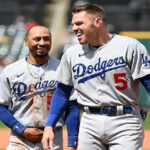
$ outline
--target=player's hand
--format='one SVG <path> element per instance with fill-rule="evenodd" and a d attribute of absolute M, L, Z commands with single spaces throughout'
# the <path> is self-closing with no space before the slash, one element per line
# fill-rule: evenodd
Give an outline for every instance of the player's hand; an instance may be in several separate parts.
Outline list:
<path fill-rule="evenodd" d="M 45 127 L 43 136 L 42 141 L 43 149 L 46 150 L 52 149 L 54 146 L 54 135 L 53 128 L 49 126 L 48 126 L 46 127 Z"/>
<path fill-rule="evenodd" d="M 43 134 L 43 130 L 42 130 L 35 128 L 26 128 L 23 133 L 23 137 L 31 142 L 37 143 L 35 142 L 41 142 Z"/>

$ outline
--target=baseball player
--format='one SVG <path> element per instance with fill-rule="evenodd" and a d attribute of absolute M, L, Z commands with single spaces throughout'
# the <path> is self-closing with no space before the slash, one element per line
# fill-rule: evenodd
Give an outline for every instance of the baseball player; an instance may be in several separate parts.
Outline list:
<path fill-rule="evenodd" d="M 29 30 L 25 39 L 25 43 L 28 48 L 29 46 L 29 56 L 9 65 L 4 69 L 0 75 L 0 86 L 1 84 L 0 93 L 0 120 L 8 126 L 11 130 L 10 141 L 7 150 L 42 150 L 43 148 L 41 142 L 44 128 L 50 108 L 51 98 L 56 87 L 56 82 L 55 78 L 56 74 L 56 70 L 59 64 L 59 60 L 49 56 L 49 52 L 51 47 L 51 34 L 47 28 L 43 26 L 34 26 Z M 66 119 L 66 123 L 68 128 L 68 145 L 69 149 L 74 150 L 77 146 L 77 141 L 79 121 L 79 110 L 77 104 L 75 100 L 69 102 L 66 106 L 67 115 Z M 62 135 L 62 127 L 64 124 L 62 117 L 58 122 L 55 129 L 55 139 L 54 143 L 55 145 L 54 149 L 63 150 Z M 73 125 L 76 128 L 70 129 Z"/>
<path fill-rule="evenodd" d="M 52 99 L 52 103 L 49 117 L 55 116 L 55 120 L 61 115 L 69 97 L 69 91 L 71 91 L 74 86 L 78 93 L 78 101 L 84 108 L 81 120 L 79 134 L 79 150 L 142 150 L 143 138 L 143 121 L 140 114 L 139 102 L 140 80 L 148 91 L 150 93 L 149 87 L 150 79 L 150 57 L 145 47 L 140 42 L 135 39 L 124 36 L 108 33 L 106 26 L 106 19 L 103 7 L 93 4 L 86 4 L 88 5 L 78 6 L 73 9 L 72 28 L 75 33 L 76 34 L 80 44 L 73 46 L 66 51 L 61 60 L 60 66 L 57 71 L 57 79 L 59 83 Z M 47 139 L 51 143 L 53 143 L 53 139 L 50 135 L 53 131 L 56 121 L 50 119 L 46 122 L 47 127 L 45 128 L 42 142 L 45 150 L 47 150 Z M 53 108 L 59 104 L 57 110 Z M 44 138 L 48 133 L 49 137 Z"/>

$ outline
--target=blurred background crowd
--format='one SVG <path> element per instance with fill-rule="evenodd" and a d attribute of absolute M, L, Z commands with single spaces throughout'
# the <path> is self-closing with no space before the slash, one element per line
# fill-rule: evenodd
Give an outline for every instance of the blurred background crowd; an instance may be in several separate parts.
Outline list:
<path fill-rule="evenodd" d="M 102 5 L 105 9 L 108 26 L 108 30 L 113 33 L 120 33 L 123 31 L 146 31 L 146 34 L 150 37 L 149 33 L 150 29 L 150 22 L 149 24 L 150 16 L 150 0 L 28 0 L 0 0 L 0 67 L 1 69 L 6 65 L 23 57 L 28 54 L 28 49 L 24 45 L 24 38 L 28 29 L 33 26 L 38 24 L 43 25 L 47 27 L 52 31 L 53 39 L 53 46 L 51 51 L 51 55 L 55 57 L 60 58 L 69 45 L 77 42 L 77 41 L 74 35 L 71 30 L 71 11 L 74 6 L 89 3 L 93 3 Z M 150 43 L 146 44 L 150 46 Z"/>
<path fill-rule="evenodd" d="M 107 26 L 109 31 L 113 33 L 122 34 L 128 34 L 140 40 L 144 43 L 150 52 L 150 0 L 0 0 L 0 72 L 4 66 L 28 55 L 28 50 L 24 44 L 24 38 L 28 29 L 33 26 L 38 24 L 43 25 L 47 27 L 51 30 L 53 38 L 53 45 L 51 51 L 51 55 L 57 58 L 61 58 L 62 55 L 67 48 L 70 44 L 74 44 L 78 42 L 71 29 L 71 18 L 72 16 L 71 11 L 74 6 L 88 3 L 92 3 L 99 4 L 104 7 L 106 15 L 107 21 Z"/>
<path fill-rule="evenodd" d="M 67 47 L 69 43 L 72 44 L 77 42 L 71 30 L 71 11 L 74 6 L 89 3 L 94 3 L 102 5 L 105 9 L 107 20 L 108 26 L 108 30 L 111 32 L 118 33 L 122 31 L 150 31 L 150 22 L 149 24 L 150 16 L 150 0 L 123 0 L 125 1 L 117 0 L 62 0 L 64 1 L 58 0 L 29 0 L 31 1 L 23 0 L 0 0 L 0 66 L 2 66 L 10 63 L 27 55 L 28 51 L 24 45 L 23 41 L 27 30 L 31 27 L 38 24 L 43 25 L 47 27 L 52 31 L 53 39 L 53 47 L 51 51 L 52 55 L 56 57 L 60 58 L 63 53 Z"/>

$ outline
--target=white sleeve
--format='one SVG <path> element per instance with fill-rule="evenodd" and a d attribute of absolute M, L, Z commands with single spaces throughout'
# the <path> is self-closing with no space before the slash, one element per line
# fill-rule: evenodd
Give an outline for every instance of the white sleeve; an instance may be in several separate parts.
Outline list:
<path fill-rule="evenodd" d="M 8 106 L 10 102 L 11 96 L 11 92 L 9 80 L 4 71 L 2 71 L 2 73 L 0 75 L 0 104 L 3 104 Z"/>
<path fill-rule="evenodd" d="M 130 63 L 128 64 L 131 64 L 131 73 L 132 77 L 134 80 L 145 76 L 149 74 L 150 74 L 150 57 L 147 50 L 146 49 L 144 45 L 138 42 L 136 45 L 135 44 L 132 51 L 132 55 L 131 53 L 127 54 L 131 56 L 129 56 L 130 58 Z"/>
<path fill-rule="evenodd" d="M 74 86 L 73 85 L 72 77 L 71 64 L 71 59 L 69 58 L 72 58 L 68 56 L 70 55 L 66 55 L 69 53 L 64 53 L 64 55 L 62 56 L 60 64 L 57 70 L 56 76 L 56 80 L 66 85 Z"/>

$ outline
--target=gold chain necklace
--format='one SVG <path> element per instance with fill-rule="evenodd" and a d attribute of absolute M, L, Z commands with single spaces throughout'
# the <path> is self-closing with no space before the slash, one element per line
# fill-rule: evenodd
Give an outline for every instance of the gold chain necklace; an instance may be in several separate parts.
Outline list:
<path fill-rule="evenodd" d="M 40 75 L 39 75 L 36 73 L 35 72 L 33 69 L 31 69 L 30 65 L 33 65 L 27 61 L 27 68 L 30 75 L 35 79 L 39 79 L 44 76 L 44 75 L 46 72 L 48 68 L 49 63 L 49 59 L 47 63 L 46 62 L 46 67 L 44 69 L 43 73 Z"/>

